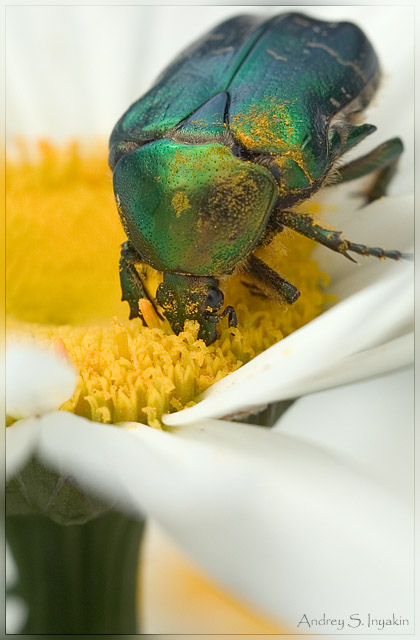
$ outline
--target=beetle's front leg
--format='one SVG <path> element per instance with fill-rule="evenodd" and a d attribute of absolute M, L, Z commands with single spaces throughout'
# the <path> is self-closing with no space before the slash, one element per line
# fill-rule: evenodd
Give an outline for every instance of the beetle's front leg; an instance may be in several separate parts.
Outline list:
<path fill-rule="evenodd" d="M 143 320 L 139 307 L 139 300 L 142 298 L 148 299 L 155 308 L 154 301 L 150 297 L 145 288 L 136 269 L 135 264 L 143 261 L 141 257 L 129 240 L 121 244 L 121 253 L 119 267 L 121 288 L 122 290 L 122 301 L 128 301 L 130 308 L 130 312 L 129 319 L 139 317 Z"/>
<path fill-rule="evenodd" d="M 337 169 L 342 182 L 350 181 L 367 175 L 378 170 L 378 174 L 374 182 L 366 194 L 367 203 L 371 202 L 385 195 L 388 186 L 392 178 L 395 173 L 398 161 L 403 151 L 403 146 L 402 141 L 398 138 L 394 138 L 383 143 L 369 153 Z"/>
<path fill-rule="evenodd" d="M 222 311 L 218 317 L 218 320 L 220 320 L 227 316 L 228 316 L 228 321 L 229 327 L 236 327 L 237 325 L 237 316 L 235 311 L 233 307 L 229 305 Z"/>
<path fill-rule="evenodd" d="M 280 227 L 286 226 L 311 239 L 333 250 L 342 254 L 355 263 L 355 260 L 347 253 L 350 251 L 366 256 L 372 256 L 380 258 L 389 258 L 395 260 L 410 257 L 396 250 L 385 250 L 379 247 L 369 247 L 365 245 L 354 243 L 343 238 L 341 233 L 343 232 L 325 229 L 315 223 L 309 215 L 295 213 L 291 211 L 277 211 L 273 214 Z"/>
<path fill-rule="evenodd" d="M 249 255 L 245 264 L 245 268 L 251 276 L 252 276 L 268 289 L 275 298 L 281 301 L 285 301 L 289 304 L 293 303 L 299 298 L 300 294 L 299 290 L 292 284 L 271 268 L 264 262 L 255 256 L 256 255 Z"/>

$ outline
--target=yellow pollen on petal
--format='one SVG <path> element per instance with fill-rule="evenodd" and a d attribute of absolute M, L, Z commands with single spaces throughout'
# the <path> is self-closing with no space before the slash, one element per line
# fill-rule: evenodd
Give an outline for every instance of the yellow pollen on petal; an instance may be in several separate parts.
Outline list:
<path fill-rule="evenodd" d="M 28 337 L 49 345 L 59 355 L 72 361 L 80 372 L 76 392 L 61 408 L 93 420 L 106 423 L 138 421 L 160 429 L 162 413 L 177 411 L 194 403 L 197 397 L 210 386 L 321 313 L 332 300 L 324 291 L 329 280 L 310 256 L 314 243 L 288 229 L 277 236 L 269 245 L 255 253 L 300 289 L 301 297 L 291 306 L 269 298 L 267 289 L 239 270 L 232 276 L 221 278 L 220 284 L 225 296 L 225 304 L 234 306 L 238 320 L 238 328 L 229 328 L 227 317 L 218 324 L 220 338 L 208 347 L 198 338 L 199 323 L 186 322 L 183 332 L 176 337 L 165 319 L 161 319 L 149 300 L 141 299 L 139 304 L 146 326 L 139 319 L 128 321 L 128 304 L 121 301 L 118 266 L 121 244 L 125 239 L 112 192 L 111 173 L 107 166 L 107 152 L 103 146 L 86 150 L 75 143 L 61 150 L 43 141 L 33 158 L 25 147 L 19 157 L 7 160 L 7 222 L 6 227 L 7 261 L 6 272 L 8 333 L 17 336 Z M 163 276 L 146 265 L 139 265 L 138 269 L 149 294 L 154 294 Z"/>

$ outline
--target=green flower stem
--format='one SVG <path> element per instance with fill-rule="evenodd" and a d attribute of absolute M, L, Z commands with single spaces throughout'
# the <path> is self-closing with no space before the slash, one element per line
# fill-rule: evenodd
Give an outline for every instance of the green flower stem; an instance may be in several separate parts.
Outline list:
<path fill-rule="evenodd" d="M 26 601 L 29 613 L 23 633 L 30 634 L 134 634 L 139 632 L 137 618 L 137 573 L 139 549 L 145 523 L 115 511 L 108 512 L 83 524 L 71 525 L 58 524 L 48 517 L 35 515 L 8 516 L 6 527 L 7 538 L 18 567 L 20 581 L 16 592 Z"/>

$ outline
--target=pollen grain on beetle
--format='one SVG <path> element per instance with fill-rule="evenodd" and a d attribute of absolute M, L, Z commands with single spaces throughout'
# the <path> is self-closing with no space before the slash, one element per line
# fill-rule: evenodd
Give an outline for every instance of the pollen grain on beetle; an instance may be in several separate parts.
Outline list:
<path fill-rule="evenodd" d="M 167 321 L 162 319 L 148 300 L 140 300 L 139 304 L 146 326 L 139 319 L 127 321 L 125 304 L 120 301 L 118 266 L 120 245 L 125 240 L 112 195 L 111 176 L 106 163 L 107 152 L 103 146 L 86 150 L 75 144 L 59 150 L 44 141 L 33 158 L 24 145 L 18 158 L 8 159 L 7 177 L 8 208 L 6 238 L 9 258 L 6 269 L 8 333 L 50 344 L 52 349 L 66 355 L 80 371 L 76 392 L 61 408 L 103 423 L 138 421 L 160 429 L 162 413 L 176 411 L 192 404 L 200 393 L 282 338 L 320 314 L 330 301 L 324 290 L 327 279 L 310 256 L 313 242 L 289 230 L 276 237 L 269 246 L 258 250 L 258 254 L 297 285 L 302 297 L 292 306 L 270 300 L 248 275 L 240 272 L 220 279 L 226 305 L 234 305 L 238 318 L 238 328 L 229 327 L 227 318 L 220 322 L 220 338 L 208 347 L 198 336 L 199 324 L 188 321 L 180 335 L 174 335 Z M 147 266 L 139 267 L 139 271 L 153 297 L 162 276 Z M 181 197 L 175 204 L 182 210 L 187 203 Z"/>
<path fill-rule="evenodd" d="M 265 148 L 269 149 L 274 144 L 276 148 L 283 147 L 285 151 L 295 144 L 295 129 L 292 124 L 293 117 L 287 110 L 286 105 L 276 102 L 272 102 L 268 101 L 264 109 L 258 104 L 250 105 L 246 112 L 239 112 L 232 117 L 231 127 L 233 132 L 244 145 L 248 148 Z"/>
<path fill-rule="evenodd" d="M 174 195 L 172 199 L 172 206 L 176 213 L 177 217 L 181 216 L 182 213 L 190 208 L 190 204 L 188 196 L 184 191 L 177 191 Z"/>

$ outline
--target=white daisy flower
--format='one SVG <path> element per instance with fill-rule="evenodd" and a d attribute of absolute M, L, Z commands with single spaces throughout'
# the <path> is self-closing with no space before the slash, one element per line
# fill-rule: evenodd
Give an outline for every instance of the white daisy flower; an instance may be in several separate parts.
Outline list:
<path fill-rule="evenodd" d="M 111 268 L 106 247 L 119 239 L 110 222 L 88 229 L 84 209 L 71 227 L 65 206 L 60 218 L 25 219 L 27 244 L 16 230 L 23 220 L 13 210 L 27 184 L 15 164 L 11 169 L 10 203 L 15 227 L 10 226 L 9 310 L 12 342 L 7 353 L 7 478 L 9 482 L 10 532 L 21 543 L 20 572 L 25 562 L 29 533 L 19 530 L 19 518 L 32 518 L 34 534 L 43 530 L 38 515 L 49 515 L 48 536 L 65 529 L 68 540 L 84 526 L 99 556 L 97 565 L 83 564 L 76 554 L 57 582 L 56 595 L 76 565 L 91 577 L 110 555 L 99 551 L 98 539 L 121 541 L 114 558 L 137 557 L 133 540 L 140 539 L 142 517 L 153 519 L 220 585 L 292 633 L 360 633 L 384 628 L 406 633 L 413 629 L 412 594 L 412 418 L 413 300 L 412 263 L 361 259 L 359 267 L 321 247 L 313 253 L 321 273 L 328 273 L 335 304 L 294 331 L 276 328 L 284 337 L 264 351 L 254 346 L 255 357 L 241 367 L 230 359 L 229 376 L 216 376 L 226 352 L 212 352 L 213 383 L 192 406 L 183 389 L 202 391 L 207 371 L 200 369 L 201 382 L 190 372 L 206 360 L 197 351 L 180 378 L 173 369 L 173 387 L 154 369 L 159 347 L 141 353 L 132 332 L 118 320 L 109 331 L 101 325 L 112 307 L 114 286 L 95 281 L 98 293 L 84 294 L 102 254 L 104 270 Z M 8 134 L 11 141 L 18 134 L 28 140 L 44 136 L 53 141 L 108 134 L 119 116 L 150 84 L 156 74 L 189 39 L 233 14 L 245 12 L 227 7 L 21 7 L 8 7 Z M 412 91 L 408 80 L 412 63 L 411 14 L 407 7 L 313 7 L 305 12 L 321 19 L 355 21 L 365 30 L 381 57 L 385 77 L 382 90 L 367 117 L 378 127 L 374 145 L 401 134 L 406 149 L 389 195 L 360 210 L 352 198 L 341 204 L 343 188 L 330 188 L 324 218 L 356 242 L 409 252 L 413 250 Z M 33 632 L 104 633 L 133 632 L 134 569 L 117 569 L 109 562 L 104 569 L 104 585 L 116 571 L 126 604 L 111 607 L 112 612 L 100 628 L 101 600 L 95 620 L 77 619 L 81 598 L 64 621 L 74 627 L 57 628 L 50 610 L 35 616 L 32 599 L 28 619 Z M 253 414 L 273 402 L 297 399 L 270 430 L 231 420 L 236 416 Z M 129 371 L 150 356 L 150 383 L 147 389 L 147 410 L 141 414 L 140 391 Z M 76 153 L 71 166 L 64 163 L 54 176 L 57 193 L 69 175 L 87 176 Z M 47 149 L 38 179 L 42 196 L 43 179 L 60 156 Z M 40 582 L 53 603 L 54 580 L 47 583 L 47 562 L 40 561 Z M 94 522 L 108 522 L 110 535 L 94 533 Z M 33 593 L 37 575 L 23 572 L 29 592 Z M 350 156 L 363 155 L 374 143 L 367 139 Z M 79 235 L 67 254 L 62 239 Z M 105 350 L 112 332 L 117 357 Z M 145 611 L 143 632 L 165 633 L 148 625 Z M 67 207 L 87 197 L 77 190 Z M 89 202 L 89 212 L 108 204 Z M 159 334 L 151 316 L 148 332 Z M 278 14 L 279 7 L 265 8 L 268 15 Z M 85 325 L 96 322 L 94 337 Z M 168 431 L 144 425 L 159 426 L 161 418 Z M 55 338 L 55 354 L 46 346 Z M 36 346 L 22 339 L 29 333 Z"/>

